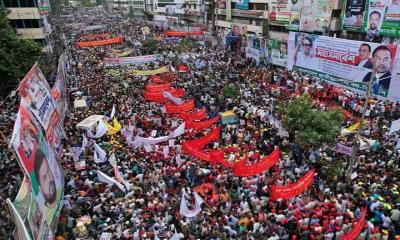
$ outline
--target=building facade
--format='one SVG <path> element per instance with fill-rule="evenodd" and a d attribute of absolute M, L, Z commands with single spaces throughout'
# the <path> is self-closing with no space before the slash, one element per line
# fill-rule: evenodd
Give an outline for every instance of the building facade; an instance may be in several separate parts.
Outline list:
<path fill-rule="evenodd" d="M 47 15 L 50 10 L 49 1 L 43 0 L 0 0 L 0 5 L 5 8 L 9 11 L 8 18 L 12 27 L 16 29 L 17 35 L 23 38 L 35 40 L 45 47 L 49 47 L 49 36 L 51 33 L 51 27 L 47 20 Z"/>

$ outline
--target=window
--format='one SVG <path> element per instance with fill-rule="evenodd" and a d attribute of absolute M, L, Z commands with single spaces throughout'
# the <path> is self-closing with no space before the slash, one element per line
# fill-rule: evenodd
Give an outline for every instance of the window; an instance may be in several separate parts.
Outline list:
<path fill-rule="evenodd" d="M 35 0 L 19 0 L 20 4 L 20 7 L 36 7 L 35 2 Z"/>
<path fill-rule="evenodd" d="M 23 20 L 10 20 L 10 25 L 14 28 L 24 28 L 24 24 Z"/>
<path fill-rule="evenodd" d="M 24 20 L 25 26 L 25 28 L 39 28 L 39 21 L 35 19 L 26 19 L 28 20 Z"/>
<path fill-rule="evenodd" d="M 18 1 L 14 0 L 3 0 L 4 7 L 19 7 Z"/>

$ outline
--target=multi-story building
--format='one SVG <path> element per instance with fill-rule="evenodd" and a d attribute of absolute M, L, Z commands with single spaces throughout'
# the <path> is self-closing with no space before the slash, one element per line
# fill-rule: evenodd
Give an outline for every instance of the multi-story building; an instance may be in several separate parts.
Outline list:
<path fill-rule="evenodd" d="M 42 3 L 48 3 L 48 1 L 28 0 L 0 0 L 0 6 L 5 8 L 10 12 L 7 16 L 10 21 L 11 26 L 16 29 L 17 35 L 22 38 L 31 39 L 36 41 L 40 43 L 44 47 L 44 50 L 51 50 L 49 36 L 51 33 L 51 29 L 50 25 L 47 20 L 47 15 L 49 10 L 49 5 Z"/>

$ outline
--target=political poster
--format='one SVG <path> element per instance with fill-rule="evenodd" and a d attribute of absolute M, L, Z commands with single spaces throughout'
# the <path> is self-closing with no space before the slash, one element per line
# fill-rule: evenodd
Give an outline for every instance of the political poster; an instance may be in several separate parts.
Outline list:
<path fill-rule="evenodd" d="M 271 24 L 276 25 L 280 25 L 284 26 L 288 24 L 290 24 L 291 8 L 291 1 L 287 0 L 270 0 L 270 5 L 271 7 L 269 13 L 269 20 Z"/>
<path fill-rule="evenodd" d="M 29 207 L 28 220 L 33 239 L 52 239 L 52 235 L 57 225 L 59 213 L 62 207 L 61 200 L 63 196 L 63 174 L 53 151 L 46 140 L 34 118 L 30 113 L 24 101 L 22 101 L 19 109 L 12 136 L 11 143 L 19 161 L 30 181 L 32 196 L 32 200 Z"/>
<path fill-rule="evenodd" d="M 286 68 L 287 64 L 287 52 L 288 54 L 287 48 L 288 46 L 286 41 L 281 41 L 270 39 L 269 39 L 267 43 L 266 53 L 267 59 L 265 60 L 269 63 L 280 66 Z"/>
<path fill-rule="evenodd" d="M 389 98 L 395 101 L 400 97 L 400 78 L 398 74 L 399 70 L 399 66 L 394 64 L 396 59 L 397 49 L 397 45 L 384 44 L 356 41 L 302 33 L 289 32 L 289 45 L 288 68 L 290 69 L 303 71 L 315 77 L 335 83 L 350 88 L 354 90 L 363 91 L 367 90 L 367 83 L 371 80 L 373 64 L 375 61 L 375 78 L 373 78 L 372 93 L 378 97 Z"/>
<path fill-rule="evenodd" d="M 380 35 L 380 31 L 384 16 L 386 8 L 386 0 L 369 0 L 371 1 L 367 2 L 368 6 L 368 12 L 366 25 L 364 25 L 364 30 L 366 31 L 367 35 L 367 40 L 372 41 L 377 37 Z"/>
<path fill-rule="evenodd" d="M 366 4 L 366 0 L 348 0 L 344 2 L 345 4 L 343 15 L 342 27 L 344 30 L 357 31 L 361 31 L 363 26 L 363 23 L 364 15 L 366 12 L 365 6 Z"/>
<path fill-rule="evenodd" d="M 235 4 L 235 9 L 237 9 L 248 10 L 249 8 L 249 0 L 237 0 Z"/>
<path fill-rule="evenodd" d="M 63 121 L 65 117 L 66 112 L 68 108 L 67 82 L 66 57 L 63 53 L 59 59 L 58 70 L 56 80 L 52 89 L 51 90 L 52 95 L 56 104 L 57 109 L 60 116 L 61 121 Z"/>
<path fill-rule="evenodd" d="M 315 25 L 315 32 L 328 32 L 332 14 L 332 13 L 334 2 L 334 0 L 318 0 L 317 3 L 318 5 L 316 14 Z"/>
<path fill-rule="evenodd" d="M 388 4 L 387 4 L 385 16 L 382 23 L 381 30 L 381 35 L 384 36 L 388 36 L 399 37 L 400 35 L 400 0 L 388 0 Z"/>
<path fill-rule="evenodd" d="M 19 92 L 21 99 L 26 103 L 28 108 L 32 112 L 44 129 L 48 128 L 52 114 L 56 109 L 56 105 L 53 97 L 51 93 L 50 88 L 43 74 L 40 70 L 36 63 L 30 70 L 20 83 Z"/>
<path fill-rule="evenodd" d="M 309 32 L 314 32 L 316 28 L 316 16 L 318 5 L 318 1 L 310 0 L 303 0 L 302 10 L 301 13 L 299 29 L 300 31 Z"/>

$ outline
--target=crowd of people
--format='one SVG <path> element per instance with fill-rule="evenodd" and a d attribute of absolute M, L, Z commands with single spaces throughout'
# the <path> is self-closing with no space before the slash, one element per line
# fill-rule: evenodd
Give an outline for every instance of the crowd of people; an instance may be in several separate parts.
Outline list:
<path fill-rule="evenodd" d="M 91 34 L 105 34 L 129 37 L 125 43 L 87 48 L 76 48 L 76 41 L 86 40 L 87 35 L 67 24 L 65 31 L 70 61 L 69 76 L 70 103 L 83 98 L 89 105 L 85 108 L 70 108 L 64 124 L 67 137 L 61 160 L 65 176 L 65 204 L 61 213 L 56 239 L 74 239 L 79 237 L 98 239 L 104 233 L 111 233 L 113 239 L 341 239 L 361 217 L 366 208 L 366 223 L 357 239 L 400 239 L 400 207 L 399 134 L 388 134 L 390 123 L 400 117 L 400 103 L 370 99 L 366 115 L 368 122 L 362 135 L 377 140 L 378 144 L 358 152 L 353 170 L 356 175 L 347 183 L 345 176 L 349 156 L 333 151 L 331 145 L 308 149 L 300 146 L 291 135 L 283 133 L 276 123 L 282 119 L 275 106 L 280 102 L 287 101 L 307 93 L 313 101 L 313 108 L 328 110 L 340 107 L 346 115 L 342 128 L 350 126 L 360 120 L 365 95 L 332 86 L 301 73 L 270 66 L 258 66 L 242 52 L 231 52 L 198 39 L 190 39 L 193 48 L 178 52 L 179 41 L 158 42 L 155 53 L 162 56 L 157 61 L 140 65 L 107 67 L 103 63 L 104 57 L 112 57 L 115 51 L 129 52 L 129 56 L 139 56 L 147 54 L 141 43 L 144 39 L 141 24 L 104 18 L 90 22 L 84 19 L 86 25 L 102 24 L 106 27 Z M 151 83 L 150 77 L 131 74 L 133 69 L 150 70 L 165 66 L 175 67 L 182 63 L 190 70 L 186 72 L 173 72 L 174 79 L 171 83 L 174 88 L 183 88 L 187 91 L 182 101 L 193 98 L 197 109 L 205 107 L 210 118 L 231 109 L 238 117 L 237 122 L 221 125 L 221 139 L 208 144 L 207 149 L 224 148 L 226 160 L 235 163 L 247 155 L 251 164 L 272 153 L 277 146 L 281 153 L 279 163 L 264 173 L 249 177 L 234 177 L 232 169 L 213 164 L 182 153 L 181 148 L 183 141 L 196 139 L 209 133 L 210 129 L 199 131 L 185 130 L 185 134 L 175 138 L 172 144 L 165 142 L 158 144 L 151 150 L 133 147 L 126 138 L 128 128 L 133 136 L 158 137 L 167 135 L 182 123 L 182 119 L 166 114 L 161 104 L 144 100 L 144 88 Z M 116 110 L 115 116 L 123 127 L 123 131 L 96 139 L 97 144 L 110 156 L 114 153 L 120 173 L 128 184 L 124 194 L 99 181 L 96 170 L 100 170 L 109 176 L 114 176 L 114 167 L 108 162 L 94 163 L 92 141 L 79 158 L 85 161 L 85 166 L 77 171 L 71 148 L 81 146 L 85 131 L 75 126 L 89 115 L 109 115 L 114 105 Z M 285 185 L 295 182 L 312 168 L 316 171 L 313 185 L 301 194 L 289 200 L 271 201 L 269 190 L 272 184 Z M 22 178 L 16 161 L 5 144 L 1 144 L 2 155 L 7 154 L 1 166 L 2 170 L 12 173 L 3 178 L 2 199 L 15 196 Z M 189 208 L 194 208 L 193 189 L 206 183 L 211 183 L 213 187 L 201 195 L 205 201 L 200 213 L 192 218 L 183 217 L 179 211 L 183 190 L 188 198 Z M 2 104 L 0 117 L 1 131 L 6 139 L 10 138 L 18 105 Z M 223 88 L 228 85 L 234 86 L 239 92 L 237 97 L 224 97 Z M 338 136 L 338 142 L 351 147 L 354 143 L 354 135 Z M 163 32 L 149 25 L 150 32 L 144 37 L 151 40 Z M 170 153 L 163 153 L 164 146 L 168 146 Z M 333 166 L 338 166 L 339 170 L 333 173 Z M 10 103 L 15 103 L 17 99 L 11 98 Z M 76 228 L 84 222 L 84 228 Z M 1 222 L 6 215 L 2 213 Z"/>

